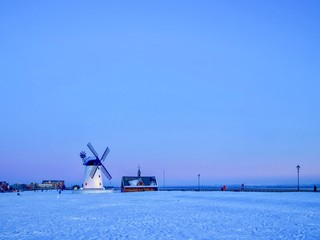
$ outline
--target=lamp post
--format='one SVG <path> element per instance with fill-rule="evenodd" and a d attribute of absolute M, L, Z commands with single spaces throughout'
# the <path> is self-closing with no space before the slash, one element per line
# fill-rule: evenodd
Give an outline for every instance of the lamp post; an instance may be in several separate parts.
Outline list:
<path fill-rule="evenodd" d="M 299 176 L 300 166 L 298 165 L 296 166 L 297 170 L 297 177 L 298 183 L 297 188 L 298 186 L 298 193 L 299 191 Z"/>
<path fill-rule="evenodd" d="M 200 191 L 200 174 L 198 174 L 198 191 Z"/>

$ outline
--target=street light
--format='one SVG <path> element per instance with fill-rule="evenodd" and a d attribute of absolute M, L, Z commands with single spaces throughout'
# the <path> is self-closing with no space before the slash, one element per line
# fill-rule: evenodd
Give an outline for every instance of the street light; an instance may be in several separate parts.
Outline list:
<path fill-rule="evenodd" d="M 299 191 L 299 176 L 300 166 L 298 165 L 296 166 L 297 170 L 298 184 L 298 193 Z"/>
<path fill-rule="evenodd" d="M 198 174 L 198 191 L 200 191 L 200 174 Z"/>

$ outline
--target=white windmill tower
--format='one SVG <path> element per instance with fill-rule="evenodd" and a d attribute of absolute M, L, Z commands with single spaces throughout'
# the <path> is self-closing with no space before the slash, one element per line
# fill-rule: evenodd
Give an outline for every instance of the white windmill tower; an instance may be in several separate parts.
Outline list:
<path fill-rule="evenodd" d="M 111 180 L 111 176 L 105 167 L 102 163 L 105 159 L 110 151 L 108 146 L 100 159 L 97 153 L 89 141 L 87 145 L 89 149 L 90 149 L 94 156 L 86 157 L 86 154 L 83 150 L 80 154 L 81 159 L 82 157 L 83 164 L 85 167 L 85 175 L 83 185 L 83 190 L 104 190 L 103 183 L 102 173 L 109 179 L 107 180 Z"/>

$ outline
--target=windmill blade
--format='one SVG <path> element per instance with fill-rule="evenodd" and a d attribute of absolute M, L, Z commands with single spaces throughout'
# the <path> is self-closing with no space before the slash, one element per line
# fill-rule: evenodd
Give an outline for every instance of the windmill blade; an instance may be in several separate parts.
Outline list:
<path fill-rule="evenodd" d="M 105 159 L 109 153 L 110 151 L 108 147 L 107 148 L 103 154 L 101 158 L 101 162 L 105 160 Z"/>
<path fill-rule="evenodd" d="M 98 166 L 93 166 L 90 173 L 90 178 L 91 176 L 92 180 L 98 168 Z"/>
<path fill-rule="evenodd" d="M 112 177 L 111 176 L 107 170 L 104 166 L 105 165 L 101 165 L 101 169 L 102 171 L 108 179 L 109 180 L 111 180 Z"/>
<path fill-rule="evenodd" d="M 88 147 L 97 159 L 99 159 L 98 155 L 94 148 L 93 147 L 90 142 L 87 144 Z"/>

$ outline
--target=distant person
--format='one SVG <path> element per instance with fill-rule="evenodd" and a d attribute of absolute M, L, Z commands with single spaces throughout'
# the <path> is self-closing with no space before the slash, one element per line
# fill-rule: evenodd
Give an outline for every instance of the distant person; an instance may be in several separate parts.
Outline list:
<path fill-rule="evenodd" d="M 314 185 L 314 192 L 317 192 L 317 187 L 318 186 Z"/>
<path fill-rule="evenodd" d="M 18 191 L 17 195 L 20 196 L 20 193 Z"/>
<path fill-rule="evenodd" d="M 241 191 L 244 191 L 244 184 L 242 184 L 241 187 Z"/>
<path fill-rule="evenodd" d="M 59 194 L 61 194 L 61 190 L 59 190 Z"/>

